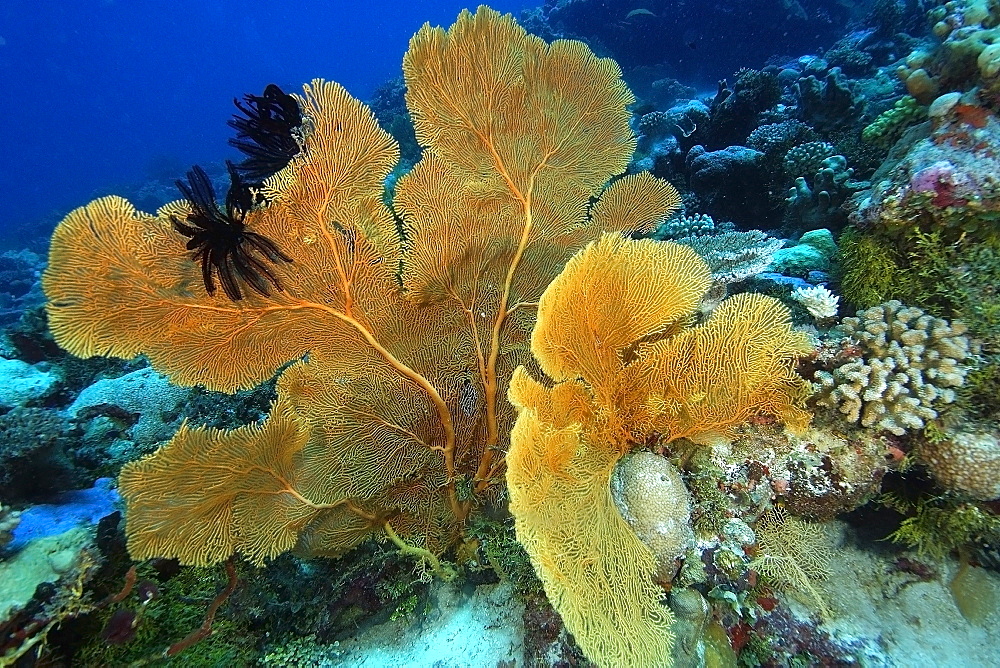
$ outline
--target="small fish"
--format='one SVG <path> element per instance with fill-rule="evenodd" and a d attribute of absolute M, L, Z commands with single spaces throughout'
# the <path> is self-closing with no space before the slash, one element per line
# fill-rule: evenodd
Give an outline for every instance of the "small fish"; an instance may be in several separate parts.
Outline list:
<path fill-rule="evenodd" d="M 640 9 L 635 9 L 629 12 L 625 17 L 626 20 L 636 16 L 647 15 L 653 17 L 657 16 L 654 13 L 647 9 L 643 8 L 638 8 Z"/>

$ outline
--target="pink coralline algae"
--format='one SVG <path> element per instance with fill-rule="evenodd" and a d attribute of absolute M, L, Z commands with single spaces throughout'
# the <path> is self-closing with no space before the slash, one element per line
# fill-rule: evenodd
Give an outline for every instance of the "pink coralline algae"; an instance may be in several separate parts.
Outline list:
<path fill-rule="evenodd" d="M 1000 211 L 1000 119 L 987 108 L 967 104 L 955 104 L 945 109 L 921 130 L 927 134 L 913 133 L 901 139 L 894 149 L 897 156 L 881 168 L 870 190 L 859 192 L 845 205 L 852 223 L 862 229 L 881 229 L 891 234 L 904 234 L 918 225 L 926 232 L 947 228 L 958 230 L 984 213 Z"/>
<path fill-rule="evenodd" d="M 933 193 L 932 204 L 938 207 L 962 206 L 968 203 L 974 196 L 975 184 L 967 175 L 958 171 L 952 163 L 946 160 L 940 160 L 914 173 L 910 180 L 910 189 L 916 193 Z"/>

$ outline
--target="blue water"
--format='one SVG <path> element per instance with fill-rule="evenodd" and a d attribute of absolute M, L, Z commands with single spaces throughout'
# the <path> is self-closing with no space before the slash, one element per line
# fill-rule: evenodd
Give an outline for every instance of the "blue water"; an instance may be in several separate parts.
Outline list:
<path fill-rule="evenodd" d="M 457 0 L 395 1 L 391 0 L 274 2 L 181 0 L 158 2 L 99 0 L 54 1 L 5 0 L 0 5 L 0 90 L 5 102 L 0 124 L 0 189 L 6 202 L 0 211 L 0 239 L 16 246 L 20 240 L 8 237 L 26 228 L 54 224 L 69 210 L 93 198 L 168 173 L 179 176 L 192 164 L 214 162 L 237 155 L 227 145 L 233 97 L 261 90 L 272 81 L 292 92 L 316 76 L 338 81 L 364 100 L 379 84 L 401 72 L 400 65 L 410 37 L 425 22 L 449 26 L 466 3 Z M 531 4 L 525 0 L 503 0 L 491 3 L 498 11 L 515 12 Z"/>

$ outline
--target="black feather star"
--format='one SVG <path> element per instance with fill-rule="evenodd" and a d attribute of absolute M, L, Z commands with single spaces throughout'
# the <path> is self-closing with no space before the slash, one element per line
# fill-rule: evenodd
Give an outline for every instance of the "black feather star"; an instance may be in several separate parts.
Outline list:
<path fill-rule="evenodd" d="M 237 137 L 229 140 L 229 144 L 247 156 L 236 168 L 247 183 L 260 184 L 267 178 L 284 168 L 301 149 L 297 134 L 303 120 L 298 103 L 293 96 L 285 93 L 276 84 L 269 84 L 261 96 L 249 94 L 244 96 L 244 104 L 234 98 L 234 104 L 246 118 L 236 115 L 227 124 L 237 131 Z"/>
<path fill-rule="evenodd" d="M 173 227 L 181 234 L 189 238 L 186 249 L 194 251 L 192 259 L 201 262 L 203 280 L 208 295 L 214 295 L 216 290 L 215 275 L 226 294 L 233 301 L 240 301 L 244 296 L 240 284 L 245 283 L 262 296 L 269 296 L 271 286 L 281 292 L 282 287 L 278 279 L 272 272 L 268 263 L 293 262 L 273 241 L 262 235 L 247 230 L 244 222 L 246 214 L 254 204 L 254 195 L 233 164 L 226 162 L 232 184 L 225 199 L 225 212 L 218 207 L 211 182 L 204 170 L 196 165 L 187 174 L 188 183 L 178 180 L 176 184 L 192 209 L 185 222 L 172 218 Z"/>

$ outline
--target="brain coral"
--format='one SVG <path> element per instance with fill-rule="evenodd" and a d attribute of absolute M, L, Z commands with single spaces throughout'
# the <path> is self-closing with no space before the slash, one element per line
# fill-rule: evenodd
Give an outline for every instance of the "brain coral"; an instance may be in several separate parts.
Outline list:
<path fill-rule="evenodd" d="M 945 438 L 922 444 L 919 453 L 920 458 L 940 485 L 948 489 L 968 496 L 977 500 L 991 500 L 1000 498 L 1000 441 L 995 434 L 979 429 L 962 429 L 948 434 Z"/>
<path fill-rule="evenodd" d="M 815 374 L 821 388 L 817 404 L 837 408 L 851 422 L 860 422 L 861 426 L 887 430 L 901 436 L 906 430 L 924 428 L 926 420 L 938 417 L 937 408 L 955 400 L 954 388 L 962 385 L 969 368 L 962 363 L 974 352 L 963 323 L 952 323 L 932 317 L 915 307 L 904 307 L 899 301 L 893 300 L 857 313 L 857 317 L 843 319 L 840 331 L 859 345 L 862 355 L 830 371 L 820 371 Z"/>

